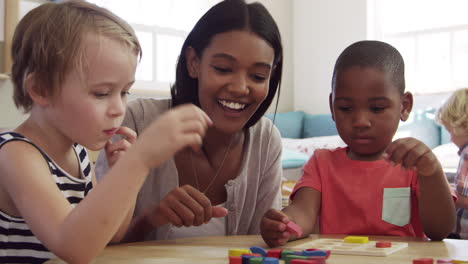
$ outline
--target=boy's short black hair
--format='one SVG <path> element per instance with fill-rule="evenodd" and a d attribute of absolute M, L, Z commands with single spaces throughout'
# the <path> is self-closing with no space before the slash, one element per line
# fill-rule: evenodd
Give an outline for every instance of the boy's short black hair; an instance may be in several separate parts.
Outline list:
<path fill-rule="evenodd" d="M 389 75 L 394 85 L 399 88 L 401 94 L 405 93 L 404 61 L 400 53 L 396 48 L 389 44 L 384 42 L 372 40 L 365 40 L 363 41 L 355 42 L 349 46 L 341 53 L 336 62 L 333 73 L 332 80 L 332 90 L 335 90 L 336 80 L 339 73 L 354 66 L 375 68 Z"/>

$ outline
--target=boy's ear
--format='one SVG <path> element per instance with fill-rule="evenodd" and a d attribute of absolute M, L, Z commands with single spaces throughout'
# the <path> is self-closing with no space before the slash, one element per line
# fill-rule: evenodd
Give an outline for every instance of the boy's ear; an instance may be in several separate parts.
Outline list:
<path fill-rule="evenodd" d="M 411 93 L 409 92 L 407 92 L 402 95 L 401 100 L 402 108 L 401 106 L 400 117 L 401 121 L 406 121 L 408 118 L 412 109 L 413 105 L 413 97 Z"/>
<path fill-rule="evenodd" d="M 333 106 L 332 101 L 332 93 L 330 93 L 329 96 L 329 106 L 332 117 L 333 120 L 335 121 Z"/>
<path fill-rule="evenodd" d="M 193 47 L 189 46 L 186 50 L 185 52 L 186 64 L 187 70 L 191 78 L 198 78 L 199 68 L 200 61 Z"/>
<path fill-rule="evenodd" d="M 24 88 L 26 92 L 34 103 L 43 107 L 48 106 L 50 103 L 49 96 L 45 92 L 40 89 L 40 82 L 35 78 L 35 74 L 33 73 L 28 73 L 26 77 L 23 84 Z"/>

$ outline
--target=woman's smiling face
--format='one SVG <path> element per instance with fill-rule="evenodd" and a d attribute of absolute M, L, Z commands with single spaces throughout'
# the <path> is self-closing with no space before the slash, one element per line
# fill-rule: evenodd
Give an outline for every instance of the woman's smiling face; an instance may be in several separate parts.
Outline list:
<path fill-rule="evenodd" d="M 249 31 L 236 30 L 218 34 L 213 37 L 209 45 L 205 48 L 201 57 L 197 57 L 193 49 L 189 48 L 186 53 L 188 71 L 191 77 L 198 79 L 198 94 L 201 108 L 206 112 L 213 121 L 216 128 L 224 133 L 234 133 L 241 130 L 265 99 L 268 93 L 270 77 L 272 70 L 274 58 L 274 50 L 268 43 L 257 35 Z"/>

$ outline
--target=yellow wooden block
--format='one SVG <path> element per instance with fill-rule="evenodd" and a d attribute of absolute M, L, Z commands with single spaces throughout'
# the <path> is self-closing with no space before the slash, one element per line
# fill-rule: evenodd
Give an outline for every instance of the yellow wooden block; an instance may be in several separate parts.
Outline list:
<path fill-rule="evenodd" d="M 466 260 L 452 260 L 452 263 L 457 264 L 468 263 L 468 259 Z"/>
<path fill-rule="evenodd" d="M 252 252 L 248 249 L 229 249 L 229 256 L 242 256 L 242 254 L 249 254 Z"/>
<path fill-rule="evenodd" d="M 360 236 L 348 236 L 344 238 L 344 242 L 347 243 L 354 243 L 365 244 L 369 242 L 368 237 Z"/>

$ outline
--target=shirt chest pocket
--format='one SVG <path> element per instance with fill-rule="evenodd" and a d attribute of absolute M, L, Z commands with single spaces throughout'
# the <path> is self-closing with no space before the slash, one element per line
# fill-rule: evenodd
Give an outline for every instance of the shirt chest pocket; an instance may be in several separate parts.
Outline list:
<path fill-rule="evenodd" d="M 410 193 L 410 187 L 404 188 L 384 188 L 383 198 L 382 215 L 382 220 L 391 224 L 399 226 L 403 226 L 408 224 L 410 219 L 411 212 Z"/>

